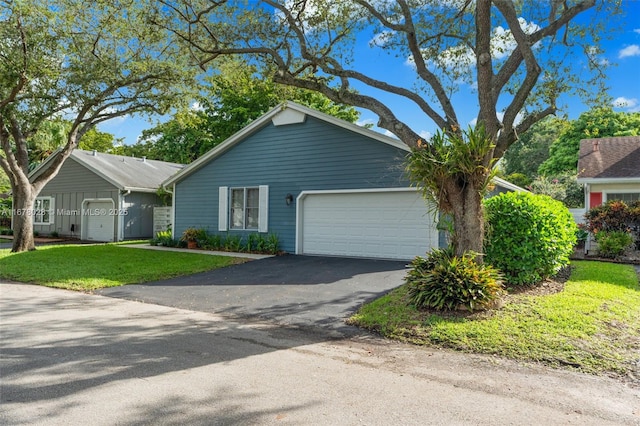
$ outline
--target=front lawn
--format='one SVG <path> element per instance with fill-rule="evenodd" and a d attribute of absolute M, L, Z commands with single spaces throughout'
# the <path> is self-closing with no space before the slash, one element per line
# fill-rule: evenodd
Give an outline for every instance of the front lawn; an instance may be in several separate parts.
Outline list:
<path fill-rule="evenodd" d="M 8 250 L 0 250 L 0 278 L 66 289 L 87 291 L 107 287 L 158 280 L 220 268 L 245 261 L 234 257 L 137 249 L 124 247 L 114 244 L 103 245 L 71 245 L 43 246 L 32 252 L 12 253 Z"/>
<path fill-rule="evenodd" d="M 489 313 L 467 315 L 449 315 L 433 312 L 419 311 L 406 304 L 407 287 L 403 286 L 361 308 L 348 322 L 352 324 L 380 332 L 384 336 L 420 344 L 426 344 L 452 348 L 464 351 L 498 355 L 522 361 L 535 361 L 554 366 L 567 366 L 595 374 L 607 373 L 616 375 L 637 374 L 640 355 L 640 289 L 634 268 L 627 265 L 584 261 L 573 263 L 574 269 L 562 292 L 543 296 L 515 295 L 500 309 Z"/>

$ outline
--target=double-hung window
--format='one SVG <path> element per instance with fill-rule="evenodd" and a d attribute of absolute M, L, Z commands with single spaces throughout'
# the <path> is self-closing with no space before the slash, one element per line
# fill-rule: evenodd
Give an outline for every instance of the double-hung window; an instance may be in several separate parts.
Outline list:
<path fill-rule="evenodd" d="M 640 200 L 640 193 L 608 193 L 607 196 L 607 201 L 617 200 L 625 202 L 626 204 L 630 204 L 636 201 Z"/>
<path fill-rule="evenodd" d="M 230 221 L 231 229 L 258 229 L 259 213 L 259 187 L 253 188 L 231 188 L 231 202 Z"/>
<path fill-rule="evenodd" d="M 268 186 L 262 185 L 254 187 L 219 187 L 219 203 L 218 218 L 219 224 L 218 231 L 237 230 L 252 230 L 260 232 L 267 232 L 268 222 Z"/>
<path fill-rule="evenodd" d="M 33 219 L 34 225 L 48 225 L 53 224 L 54 215 L 53 214 L 53 208 L 54 202 L 52 197 L 37 197 L 34 204 Z"/>

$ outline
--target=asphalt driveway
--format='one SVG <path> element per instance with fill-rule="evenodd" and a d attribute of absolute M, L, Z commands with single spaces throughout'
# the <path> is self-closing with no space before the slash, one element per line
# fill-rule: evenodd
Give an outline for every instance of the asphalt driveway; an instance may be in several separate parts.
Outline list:
<path fill-rule="evenodd" d="M 101 295 L 203 312 L 220 314 L 236 317 L 248 317 L 268 319 L 283 324 L 315 328 L 345 335 L 355 333 L 357 328 L 345 325 L 343 320 L 353 313 L 364 303 L 377 297 L 402 284 L 407 262 L 363 259 L 285 255 L 245 263 L 194 275 L 142 284 L 102 289 L 96 292 Z"/>

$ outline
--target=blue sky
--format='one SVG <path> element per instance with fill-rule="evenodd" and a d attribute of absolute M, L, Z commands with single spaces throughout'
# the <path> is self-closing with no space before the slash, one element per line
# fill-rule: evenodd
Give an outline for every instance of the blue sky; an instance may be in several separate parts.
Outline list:
<path fill-rule="evenodd" d="M 627 0 L 623 2 L 625 16 L 610 21 L 608 25 L 615 28 L 614 38 L 603 42 L 602 47 L 604 52 L 598 56 L 600 60 L 608 62 L 607 73 L 608 94 L 614 101 L 614 107 L 616 111 L 640 112 L 640 1 Z M 391 74 L 394 79 L 406 79 L 413 78 L 413 71 L 410 65 L 401 61 L 392 66 L 386 56 L 378 49 L 368 48 L 368 40 L 363 40 L 357 51 L 356 67 L 364 72 Z M 133 144 L 144 130 L 153 126 L 160 118 L 150 120 L 137 117 L 126 116 L 99 125 L 99 130 L 114 134 L 116 138 L 123 139 L 126 144 Z M 384 97 L 385 102 L 415 131 L 426 136 L 435 132 L 437 127 L 420 112 L 399 100 L 391 97 Z M 456 108 L 460 122 L 464 126 L 471 124 L 477 113 L 477 100 L 470 87 L 465 87 L 455 96 Z M 570 119 L 574 119 L 589 108 L 578 97 L 563 97 L 559 105 L 565 109 L 559 113 L 566 113 Z M 377 123 L 377 116 L 373 113 L 362 109 L 359 124 Z M 384 129 L 373 128 L 386 134 Z M 364 93 L 365 89 L 357 88 Z"/>

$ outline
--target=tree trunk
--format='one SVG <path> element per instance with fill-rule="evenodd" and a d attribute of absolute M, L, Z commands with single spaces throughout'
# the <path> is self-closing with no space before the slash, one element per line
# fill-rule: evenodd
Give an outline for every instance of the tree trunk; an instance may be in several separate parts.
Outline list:
<path fill-rule="evenodd" d="M 460 256 L 467 251 L 472 251 L 483 254 L 484 227 L 484 219 L 481 190 L 481 187 L 475 187 L 470 183 L 461 186 L 457 181 L 453 186 L 457 189 L 453 191 L 449 191 L 448 195 L 454 221 L 453 225 L 454 233 L 452 237 L 452 244 L 454 248 L 456 256 Z M 477 256 L 476 260 L 480 263 L 482 262 L 482 256 Z"/>
<path fill-rule="evenodd" d="M 12 252 L 19 252 L 35 250 L 33 228 L 35 193 L 30 185 L 26 188 L 13 188 L 13 241 Z"/>

